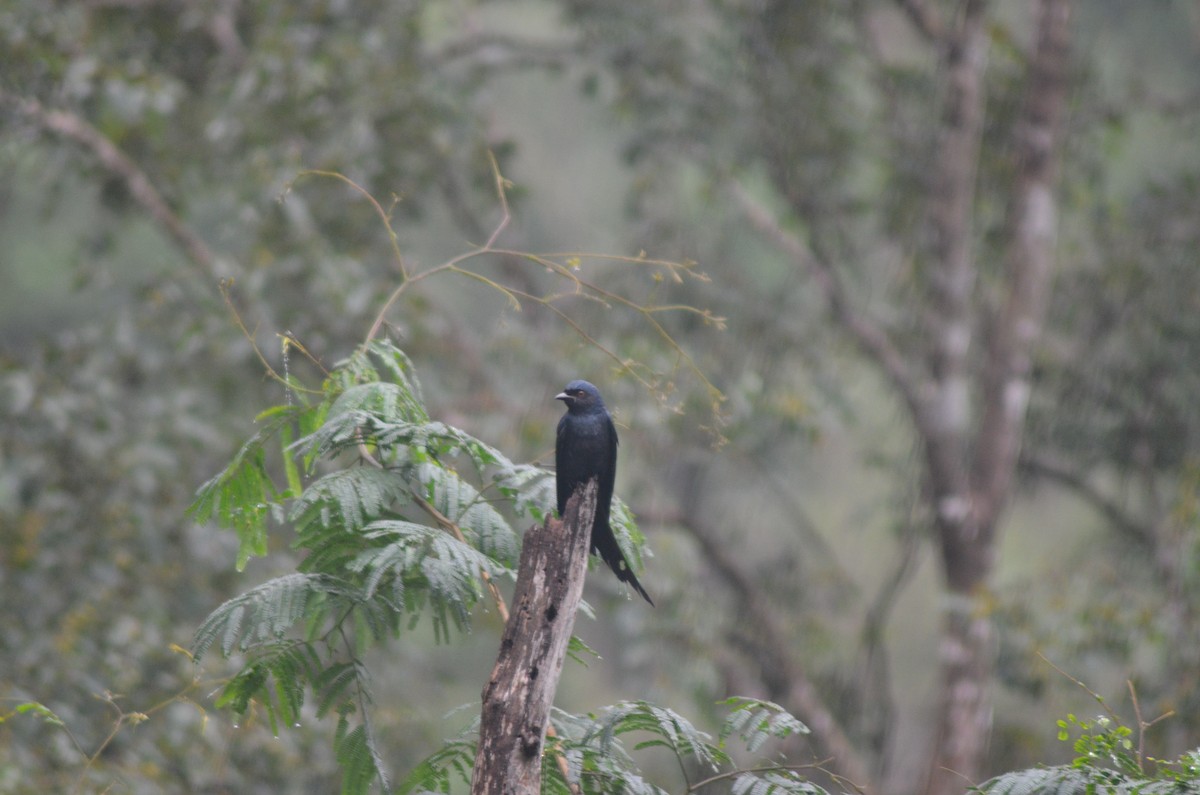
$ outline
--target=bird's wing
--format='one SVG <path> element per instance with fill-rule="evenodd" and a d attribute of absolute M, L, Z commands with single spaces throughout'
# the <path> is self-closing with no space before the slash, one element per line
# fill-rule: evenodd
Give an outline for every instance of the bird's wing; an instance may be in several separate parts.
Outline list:
<path fill-rule="evenodd" d="M 605 455 L 598 473 L 599 477 L 599 485 L 596 523 L 598 527 L 607 527 L 614 487 L 617 458 L 618 438 L 616 429 L 610 415 L 605 410 L 603 420 L 608 439 L 605 446 Z"/>
<path fill-rule="evenodd" d="M 570 463 L 565 455 L 568 433 L 568 420 L 569 414 L 564 414 L 559 421 L 557 429 L 555 455 L 557 508 L 560 518 L 565 511 L 566 503 L 574 489 L 575 484 L 570 472 Z"/>

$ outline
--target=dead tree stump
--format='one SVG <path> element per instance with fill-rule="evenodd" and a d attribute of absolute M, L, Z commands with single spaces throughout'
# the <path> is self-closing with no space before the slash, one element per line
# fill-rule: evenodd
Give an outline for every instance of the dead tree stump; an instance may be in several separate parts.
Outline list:
<path fill-rule="evenodd" d="M 569 499 L 563 519 L 548 518 L 542 526 L 532 528 L 525 534 L 513 599 L 495 667 L 483 691 L 480 733 L 471 789 L 472 795 L 540 795 L 541 763 L 550 710 L 562 670 L 585 578 L 592 526 L 597 504 L 597 481 L 593 479 Z"/>

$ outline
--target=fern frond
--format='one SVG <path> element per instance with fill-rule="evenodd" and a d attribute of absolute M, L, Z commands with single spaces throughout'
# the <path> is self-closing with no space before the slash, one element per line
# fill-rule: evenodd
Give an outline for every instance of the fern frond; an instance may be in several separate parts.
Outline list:
<path fill-rule="evenodd" d="M 422 760 L 396 788 L 398 795 L 408 795 L 412 793 L 439 792 L 449 794 L 455 781 L 470 786 L 476 747 L 475 743 L 462 739 L 447 741 L 442 748 Z"/>
<path fill-rule="evenodd" d="M 336 396 L 358 384 L 389 381 L 402 388 L 414 405 L 424 412 L 424 401 L 414 367 L 407 355 L 388 340 L 373 340 L 364 348 L 357 349 L 351 356 L 337 363 L 325 386 L 326 394 Z"/>
<path fill-rule="evenodd" d="M 556 485 L 553 473 L 536 466 L 526 464 L 514 465 L 501 468 L 492 475 L 492 483 L 502 496 L 511 502 L 514 512 L 520 516 L 529 516 L 537 522 L 543 522 L 556 502 Z"/>
<path fill-rule="evenodd" d="M 543 780 L 543 791 L 564 795 L 573 791 L 570 787 L 581 785 L 584 792 L 618 795 L 667 795 L 666 791 L 646 781 L 618 738 L 611 734 L 604 743 L 598 741 L 601 735 L 596 731 L 600 723 L 593 717 L 576 716 L 553 709 L 552 722 L 558 735 L 555 739 L 547 738 L 547 752 L 543 756 L 542 776 Z M 556 760 L 557 755 L 564 758 L 568 766 L 565 780 Z"/>
<path fill-rule="evenodd" d="M 366 795 L 371 785 L 381 772 L 368 746 L 366 728 L 361 724 L 351 729 L 348 717 L 342 716 L 339 721 L 334 740 L 335 756 L 342 771 L 342 795 Z"/>
<path fill-rule="evenodd" d="M 451 470 L 442 467 L 432 462 L 427 462 L 415 468 L 414 475 L 427 500 L 441 513 L 461 528 L 468 541 L 483 553 L 506 566 L 515 566 L 519 550 L 519 537 L 506 520 L 474 487 Z"/>
<path fill-rule="evenodd" d="M 482 595 L 478 577 L 480 570 L 497 577 L 509 570 L 488 555 L 438 529 L 402 520 L 379 520 L 364 528 L 364 537 L 383 544 L 364 551 L 348 565 L 347 570 L 364 576 L 363 587 L 368 599 L 386 587 L 398 600 L 401 594 L 412 596 L 405 602 L 406 610 L 415 611 L 421 601 L 427 599 L 432 610 L 435 629 L 440 639 L 447 639 L 450 623 L 463 631 L 467 628 L 470 610 Z"/>
<path fill-rule="evenodd" d="M 220 648 L 224 656 L 228 656 L 236 649 L 246 651 L 256 641 L 279 640 L 304 617 L 311 621 L 318 608 L 322 621 L 333 604 L 353 604 L 359 602 L 358 593 L 353 587 L 327 574 L 293 573 L 276 578 L 227 601 L 213 611 L 196 632 L 192 649 L 193 656 L 198 660 L 220 639 Z"/>
<path fill-rule="evenodd" d="M 387 509 L 402 501 L 407 492 L 406 484 L 399 474 L 393 471 L 366 467 L 356 467 L 333 472 L 320 478 L 308 486 L 289 512 L 289 517 L 302 537 L 316 527 L 357 532 L 371 519 L 378 518 Z"/>
<path fill-rule="evenodd" d="M 402 602 L 405 580 L 411 578 L 411 573 L 419 569 L 420 562 L 426 555 L 432 539 L 442 533 L 438 530 L 428 526 L 402 520 L 379 520 L 368 525 L 363 535 L 365 539 L 383 543 L 361 552 L 347 564 L 347 570 L 366 575 L 362 585 L 367 598 L 372 598 L 383 583 L 390 585 L 394 599 Z"/>
<path fill-rule="evenodd" d="M 1089 783 L 1092 779 L 1091 772 L 1067 766 L 1047 768 L 1039 768 L 1008 773 L 988 781 L 979 787 L 979 792 L 991 795 L 1072 795 L 1088 792 Z"/>
<path fill-rule="evenodd" d="M 631 511 L 625 503 L 618 498 L 614 497 L 611 508 L 610 523 L 614 536 L 626 559 L 634 570 L 640 570 L 643 565 L 643 555 L 646 551 L 644 536 L 638 527 Z"/>
<path fill-rule="evenodd" d="M 595 738 L 603 749 L 611 748 L 616 737 L 632 732 L 645 732 L 651 735 L 651 739 L 641 741 L 634 746 L 635 750 L 651 747 L 665 747 L 681 758 L 690 757 L 700 764 L 716 770 L 720 764 L 727 763 L 730 759 L 723 751 L 710 743 L 711 736 L 697 729 L 691 722 L 672 710 L 642 701 L 620 702 L 611 707 L 598 722 L 596 727 L 583 738 L 585 743 Z"/>
<path fill-rule="evenodd" d="M 755 752 L 769 739 L 783 739 L 795 734 L 809 734 L 808 728 L 782 707 L 774 702 L 742 697 L 734 697 L 719 703 L 733 708 L 723 723 L 719 736 L 722 743 L 735 734 L 740 735 L 749 751 Z"/>
<path fill-rule="evenodd" d="M 981 785 L 977 791 L 989 795 L 1090 795 L 1095 792 L 1110 795 L 1174 795 L 1196 792 L 1195 781 L 1182 781 L 1170 776 L 1154 779 L 1126 775 L 1117 771 L 1088 765 L 1080 766 L 1071 765 L 1023 770 L 1003 774 Z"/>
<path fill-rule="evenodd" d="M 374 446 L 373 427 L 380 422 L 376 414 L 359 409 L 342 410 L 335 404 L 329 411 L 321 425 L 292 444 L 290 451 L 304 455 L 306 461 L 314 462 L 321 457 L 331 457 L 345 450 L 354 448 L 361 444 Z M 365 387 L 356 387 L 353 389 L 375 389 L 384 385 L 372 384 Z"/>
<path fill-rule="evenodd" d="M 743 773 L 735 777 L 731 789 L 732 795 L 826 795 L 826 791 L 792 771 L 781 768 L 777 770 L 760 773 Z"/>
<path fill-rule="evenodd" d="M 366 795 L 377 779 L 384 792 L 390 792 L 391 788 L 383 758 L 374 740 L 369 724 L 363 723 L 351 728 L 348 711 L 340 715 L 334 739 L 335 756 L 342 770 L 342 795 Z"/>
<path fill-rule="evenodd" d="M 359 412 L 386 422 L 409 422 L 419 424 L 429 421 L 425 407 L 419 402 L 410 390 L 403 385 L 387 381 L 377 381 L 358 385 L 348 388 L 334 400 L 329 411 L 330 415 Z"/>
<path fill-rule="evenodd" d="M 589 665 L 589 658 L 595 660 L 601 659 L 599 653 L 584 642 L 576 635 L 573 634 L 570 638 L 568 644 L 567 654 L 574 660 L 585 667 Z"/>
<path fill-rule="evenodd" d="M 279 433 L 312 412 L 310 408 L 282 406 L 259 414 L 259 421 L 266 420 L 262 427 L 241 447 L 227 467 L 199 487 L 196 498 L 187 510 L 189 516 L 201 523 L 214 520 L 223 527 L 234 529 L 239 539 L 237 570 L 242 571 L 251 556 L 264 556 L 267 551 L 266 523 L 272 506 L 284 495 L 276 486 L 266 467 L 266 445 Z"/>
<path fill-rule="evenodd" d="M 366 691 L 366 675 L 357 661 L 335 663 L 320 671 L 312 681 L 312 688 L 317 694 L 317 717 L 323 717 L 335 706 L 341 707 L 349 703 L 351 694 L 346 691 L 354 684 Z"/>
<path fill-rule="evenodd" d="M 368 345 L 369 353 L 390 376 L 393 381 L 402 386 L 410 393 L 417 404 L 423 405 L 424 401 L 419 381 L 416 375 L 416 369 L 411 360 L 403 350 L 397 347 L 389 339 L 375 339 Z"/>
<path fill-rule="evenodd" d="M 290 726 L 298 722 L 306 686 L 314 679 L 321 666 L 319 655 L 310 643 L 292 640 L 257 646 L 243 669 L 225 685 L 215 703 L 217 707 L 230 707 L 236 714 L 245 715 L 252 700 L 264 706 L 273 733 L 278 734 L 280 724 Z"/>

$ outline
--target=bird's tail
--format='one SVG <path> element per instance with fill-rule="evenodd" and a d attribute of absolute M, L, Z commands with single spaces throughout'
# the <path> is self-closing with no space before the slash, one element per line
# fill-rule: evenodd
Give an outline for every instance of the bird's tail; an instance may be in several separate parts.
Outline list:
<path fill-rule="evenodd" d="M 596 550 L 602 559 L 614 573 L 618 580 L 629 585 L 653 607 L 653 601 L 640 583 L 624 556 L 611 531 L 605 541 L 596 545 Z"/>

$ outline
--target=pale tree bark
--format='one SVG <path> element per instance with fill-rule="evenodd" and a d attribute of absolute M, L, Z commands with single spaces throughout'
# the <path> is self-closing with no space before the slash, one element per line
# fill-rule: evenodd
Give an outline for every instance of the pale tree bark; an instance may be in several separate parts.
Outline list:
<path fill-rule="evenodd" d="M 516 586 L 495 667 L 484 689 L 479 738 L 471 789 L 472 795 L 537 795 L 541 788 L 541 765 L 550 710 L 565 659 L 586 574 L 590 534 L 597 503 L 597 482 L 593 479 L 569 499 L 563 520 L 548 518 L 544 524 L 525 533 Z"/>
<path fill-rule="evenodd" d="M 943 65 L 947 78 L 936 172 L 928 209 L 932 243 L 926 323 L 929 378 L 922 392 L 915 423 L 925 454 L 927 482 L 947 593 L 938 648 L 940 704 L 927 789 L 928 795 L 947 795 L 961 791 L 979 778 L 991 724 L 991 703 L 989 694 L 991 622 L 985 611 L 976 608 L 976 599 L 984 596 L 992 568 L 991 526 L 995 519 L 974 510 L 967 458 L 972 427 L 972 339 L 978 318 L 975 313 L 976 263 L 972 221 L 984 112 L 988 37 L 985 2 L 967 2 L 959 24 L 947 35 Z"/>
<path fill-rule="evenodd" d="M 979 385 L 980 419 L 974 437 L 952 435 L 945 440 L 923 433 L 948 596 L 939 650 L 941 708 L 927 794 L 954 795 L 980 779 L 991 726 L 992 623 L 986 605 L 994 562 L 997 527 L 1011 494 L 1031 384 L 1031 355 L 1042 329 L 1051 282 L 1057 224 L 1054 182 L 1059 158 L 1059 130 L 1066 99 L 1069 0 L 1039 0 L 1037 14 L 1037 40 L 1028 71 L 1025 99 L 1012 144 L 1018 163 L 1007 218 L 1005 291 L 999 308 L 990 319 Z M 957 346 L 957 332 L 949 326 L 941 330 Z M 947 259 L 942 266 L 953 270 L 957 263 Z"/>

